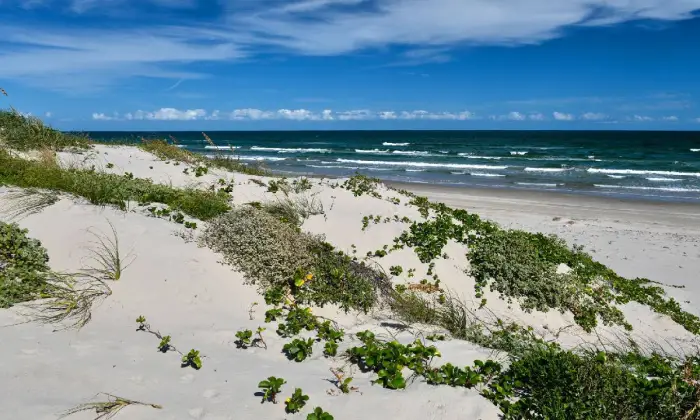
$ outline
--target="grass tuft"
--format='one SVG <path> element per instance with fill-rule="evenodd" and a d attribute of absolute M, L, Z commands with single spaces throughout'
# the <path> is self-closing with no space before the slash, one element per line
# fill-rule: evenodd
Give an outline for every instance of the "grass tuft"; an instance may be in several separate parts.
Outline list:
<path fill-rule="evenodd" d="M 112 223 L 108 222 L 112 232 L 112 237 L 89 229 L 89 233 L 96 239 L 91 242 L 91 246 L 89 250 L 91 259 L 96 265 L 91 270 L 102 278 L 116 281 L 120 280 L 122 273 L 134 260 L 135 256 L 130 253 L 124 256 L 121 253 L 118 235 Z"/>
<path fill-rule="evenodd" d="M 141 402 L 124 398 L 114 395 L 106 393 L 100 393 L 107 397 L 107 401 L 96 402 L 81 404 L 62 413 L 58 419 L 61 419 L 77 413 L 94 410 L 96 414 L 95 420 L 105 420 L 110 419 L 120 412 L 123 409 L 129 406 L 135 405 L 146 406 L 157 409 L 162 409 L 162 405 Z"/>
<path fill-rule="evenodd" d="M 60 198 L 59 194 L 53 191 L 46 191 L 33 188 L 28 189 L 20 189 L 9 192 L 2 197 L 7 203 L 0 208 L 0 212 L 6 216 L 11 220 L 19 219 L 30 215 L 39 213 L 44 209 L 56 203 Z"/>

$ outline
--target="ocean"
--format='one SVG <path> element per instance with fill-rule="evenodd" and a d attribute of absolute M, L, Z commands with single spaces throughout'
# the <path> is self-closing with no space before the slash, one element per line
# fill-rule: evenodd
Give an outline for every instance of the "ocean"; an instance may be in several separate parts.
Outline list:
<path fill-rule="evenodd" d="M 390 181 L 472 187 L 529 189 L 609 196 L 662 200 L 700 202 L 700 132 L 600 131 L 221 131 L 207 133 L 217 146 L 208 145 L 201 132 L 87 132 L 91 138 L 103 141 L 148 138 L 175 138 L 179 146 L 204 155 L 224 154 L 253 164 L 261 164 L 273 171 L 290 175 L 305 174 L 310 175 L 349 176 L 357 172 Z"/>

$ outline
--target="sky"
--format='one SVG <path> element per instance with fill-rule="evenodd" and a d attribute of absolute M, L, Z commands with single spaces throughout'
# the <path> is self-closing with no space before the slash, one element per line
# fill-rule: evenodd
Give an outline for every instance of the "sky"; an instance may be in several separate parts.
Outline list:
<path fill-rule="evenodd" d="M 400 129 L 551 129 L 700 130 L 700 0 L 137 0 L 0 0 L 0 85 L 9 95 L 0 97 L 0 108 L 11 106 L 62 130 L 105 131 L 137 130 Z"/>

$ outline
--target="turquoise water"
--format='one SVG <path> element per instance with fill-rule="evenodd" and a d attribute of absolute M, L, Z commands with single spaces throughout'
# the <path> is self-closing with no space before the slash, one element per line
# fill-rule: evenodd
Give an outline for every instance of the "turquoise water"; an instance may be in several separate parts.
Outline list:
<path fill-rule="evenodd" d="M 180 146 L 205 155 L 223 154 L 251 163 L 258 163 L 281 173 L 347 176 L 357 172 L 387 180 L 460 186 L 548 190 L 600 195 L 626 196 L 678 201 L 700 201 L 700 132 L 563 131 L 319 131 L 230 132 L 206 132 L 218 146 L 214 147 L 205 142 L 201 132 L 98 132 L 88 133 L 93 139 L 114 140 L 174 137 Z"/>

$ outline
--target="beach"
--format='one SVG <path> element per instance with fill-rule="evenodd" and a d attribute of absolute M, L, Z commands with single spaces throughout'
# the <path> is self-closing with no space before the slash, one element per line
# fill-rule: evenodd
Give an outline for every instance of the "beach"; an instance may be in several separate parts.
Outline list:
<path fill-rule="evenodd" d="M 419 339 L 440 349 L 439 364 L 470 365 L 476 360 L 495 359 L 507 366 L 509 354 L 462 339 L 425 341 L 430 334 L 446 334 L 441 326 L 406 323 L 384 307 L 374 307 L 366 313 L 341 310 L 338 305 L 311 306 L 314 314 L 334 322 L 346 332 L 337 357 L 324 357 L 320 342 L 302 363 L 288 360 L 281 348 L 290 340 L 275 334 L 275 325 L 265 322 L 265 311 L 271 308 L 243 271 L 200 239 L 212 224 L 189 216 L 185 219 L 199 225 L 193 230 L 159 216 L 136 202 L 129 202 L 125 209 L 90 204 L 85 199 L 66 194 L 32 214 L 12 215 L 14 186 L 0 187 L 0 221 L 15 221 L 47 249 L 51 270 L 74 272 L 89 266 L 97 232 L 103 239 L 116 232 L 123 258 L 130 262 L 118 281 L 109 281 L 111 292 L 93 306 L 90 321 L 78 330 L 35 322 L 22 304 L 0 311 L 0 392 L 3 396 L 0 418 L 52 420 L 67 409 L 105 397 L 96 395 L 99 391 L 153 405 L 128 405 L 116 418 L 137 419 L 302 419 L 318 405 L 338 419 L 497 419 L 502 412 L 475 387 L 434 386 L 416 378 L 399 391 L 373 384 L 378 374 L 361 370 L 341 354 L 362 342 L 354 334 L 366 329 L 387 340 L 407 344 Z M 432 265 L 422 261 L 410 246 L 377 257 L 377 251 L 407 230 L 401 219 L 425 220 L 402 189 L 495 222 L 505 228 L 560 235 L 569 246 L 580 245 L 595 258 L 625 278 L 644 277 L 654 282 L 687 313 L 700 316 L 700 205 L 497 189 L 450 188 L 421 184 L 380 184 L 370 187 L 342 187 L 344 179 L 311 179 L 309 188 L 297 193 L 269 192 L 272 179 L 211 168 L 196 176 L 197 165 L 177 164 L 135 147 L 94 145 L 86 152 L 59 152 L 56 156 L 62 167 L 85 168 L 130 179 L 145 179 L 174 188 L 213 190 L 228 186 L 227 199 L 235 210 L 253 202 L 278 202 L 289 199 L 311 201 L 317 210 L 304 218 L 299 230 L 322 236 L 339 251 L 364 260 L 385 272 L 399 265 L 402 272 L 389 276 L 392 285 L 411 285 L 435 272 L 440 288 L 460 297 L 479 319 L 514 322 L 569 350 L 592 344 L 610 350 L 633 340 L 643 347 L 682 354 L 697 347 L 696 335 L 666 315 L 635 301 L 618 305 L 633 330 L 601 323 L 591 332 L 585 332 L 570 311 L 553 309 L 546 312 L 524 308 L 517 299 L 506 299 L 484 288 L 483 299 L 474 295 L 476 280 L 467 273 L 470 266 L 464 245 L 449 239 Z M 175 348 L 185 353 L 191 348 L 202 352 L 202 368 L 181 367 L 177 351 L 158 351 L 158 340 L 135 321 L 142 315 L 161 336 L 170 335 Z M 262 403 L 257 384 L 272 375 L 286 379 L 278 404 Z M 238 330 L 263 328 L 265 347 L 240 348 L 235 343 Z M 299 414 L 286 414 L 282 402 L 298 387 L 311 398 Z M 343 368 L 357 389 L 347 394 L 339 392 L 330 369 Z M 69 419 L 93 419 L 95 412 L 74 413 Z M 311 331 L 302 331 L 300 337 L 315 337 Z"/>

